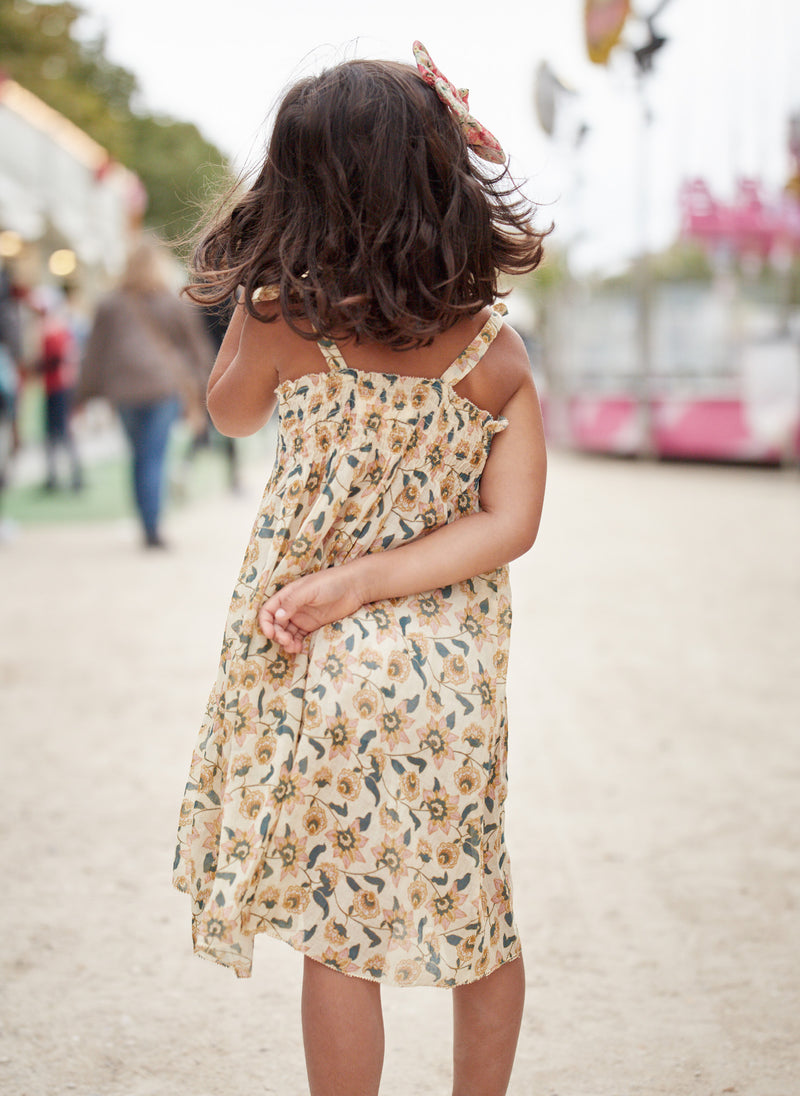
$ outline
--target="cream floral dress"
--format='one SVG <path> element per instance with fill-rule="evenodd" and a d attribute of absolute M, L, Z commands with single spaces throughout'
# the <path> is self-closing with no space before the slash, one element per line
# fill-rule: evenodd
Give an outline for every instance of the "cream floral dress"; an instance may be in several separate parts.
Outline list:
<path fill-rule="evenodd" d="M 249 976 L 255 933 L 265 932 L 343 973 L 397 985 L 456 986 L 479 978 L 519 955 L 504 834 L 507 738 L 505 688 L 511 613 L 507 568 L 417 596 L 377 602 L 312 634 L 300 655 L 288 654 L 260 634 L 255 614 L 265 597 L 298 576 L 371 552 L 385 551 L 479 508 L 478 485 L 494 434 L 508 425 L 455 393 L 454 386 L 476 365 L 501 326 L 505 307 L 497 305 L 483 329 L 439 380 L 351 370 L 332 341 L 319 342 L 330 369 L 286 382 L 278 387 L 280 426 L 277 456 L 233 595 L 217 677 L 193 759 L 181 814 L 174 883 L 192 897 L 195 952 Z"/>

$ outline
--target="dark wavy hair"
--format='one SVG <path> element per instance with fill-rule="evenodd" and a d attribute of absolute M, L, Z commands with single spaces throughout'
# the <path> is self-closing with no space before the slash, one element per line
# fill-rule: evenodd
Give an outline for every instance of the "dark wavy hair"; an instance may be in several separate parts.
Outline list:
<path fill-rule="evenodd" d="M 186 290 L 197 303 L 217 306 L 238 289 L 249 313 L 268 322 L 276 317 L 256 313 L 252 297 L 259 287 L 277 287 L 285 321 L 302 337 L 372 340 L 400 349 L 425 345 L 463 316 L 474 314 L 498 296 L 498 274 L 532 271 L 541 260 L 543 236 L 532 224 L 533 209 L 505 169 L 492 175 L 475 161 L 451 112 L 411 66 L 385 61 L 351 60 L 292 86 L 279 106 L 265 161 L 250 189 L 227 202 L 195 249 L 192 264 L 195 280 Z"/>

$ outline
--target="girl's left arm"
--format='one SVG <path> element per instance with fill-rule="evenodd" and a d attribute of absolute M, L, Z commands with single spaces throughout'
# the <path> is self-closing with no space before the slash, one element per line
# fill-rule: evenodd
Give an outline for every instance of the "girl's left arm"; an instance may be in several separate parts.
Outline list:
<path fill-rule="evenodd" d="M 256 432 L 267 422 L 275 405 L 275 389 L 279 381 L 274 352 L 274 328 L 278 325 L 261 323 L 248 314 L 242 305 L 237 305 L 219 351 L 208 382 L 207 393 L 208 411 L 215 426 L 222 434 L 233 437 L 245 436 Z"/>

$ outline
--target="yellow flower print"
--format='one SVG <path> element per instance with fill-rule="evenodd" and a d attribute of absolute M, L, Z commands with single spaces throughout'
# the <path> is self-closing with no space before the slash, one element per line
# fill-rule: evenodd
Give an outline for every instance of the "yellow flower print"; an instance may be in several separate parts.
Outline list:
<path fill-rule="evenodd" d="M 274 848 L 282 863 L 281 880 L 288 875 L 295 876 L 297 872 L 308 861 L 307 844 L 307 837 L 300 838 L 294 832 L 282 837 L 276 837 L 274 841 Z"/>
<path fill-rule="evenodd" d="M 213 790 L 215 781 L 217 774 L 217 767 L 210 764 L 206 764 L 202 768 L 197 781 L 197 789 L 199 793 L 206 794 Z"/>
<path fill-rule="evenodd" d="M 258 664 L 251 662 L 247 662 L 240 664 L 237 668 L 237 674 L 238 680 L 242 687 L 246 689 L 252 688 L 260 682 L 261 678 L 261 669 Z"/>
<path fill-rule="evenodd" d="M 332 890 L 336 887 L 339 880 L 339 870 L 332 862 L 323 862 L 318 866 L 319 877 L 321 885 L 328 890 Z"/>
<path fill-rule="evenodd" d="M 347 928 L 345 924 L 331 919 L 325 926 L 324 935 L 326 939 L 336 946 L 341 947 L 347 942 Z"/>
<path fill-rule="evenodd" d="M 370 765 L 374 761 L 379 776 L 383 774 L 386 762 L 386 753 L 380 748 L 376 746 L 367 756 L 367 761 Z"/>
<path fill-rule="evenodd" d="M 339 714 L 335 718 L 327 720 L 327 736 L 330 741 L 329 753 L 330 757 L 340 756 L 345 758 L 349 757 L 352 751 L 352 745 L 357 733 L 357 724 L 355 720 L 349 719 L 344 714 Z"/>
<path fill-rule="evenodd" d="M 310 888 L 301 886 L 287 886 L 283 899 L 283 908 L 290 912 L 303 912 L 308 906 L 310 902 Z"/>
<path fill-rule="evenodd" d="M 387 664 L 387 674 L 390 679 L 397 682 L 403 682 L 408 679 L 411 669 L 410 659 L 406 651 L 395 651 L 389 657 Z"/>
<path fill-rule="evenodd" d="M 392 629 L 392 622 L 386 610 L 380 607 L 374 606 L 369 611 L 369 615 L 377 627 L 379 632 L 386 632 Z"/>
<path fill-rule="evenodd" d="M 385 804 L 380 807 L 379 817 L 381 824 L 386 831 L 393 833 L 397 831 L 402 825 L 398 812 L 392 807 Z"/>
<path fill-rule="evenodd" d="M 271 733 L 267 733 L 259 738 L 255 747 L 255 752 L 256 758 L 260 764 L 265 766 L 269 764 L 274 756 L 277 740 L 275 734 Z"/>
<path fill-rule="evenodd" d="M 451 622 L 448 617 L 447 606 L 443 594 L 438 589 L 421 595 L 411 601 L 412 610 L 424 621 L 424 623 L 436 635 L 443 626 L 449 626 Z"/>
<path fill-rule="evenodd" d="M 385 973 L 386 965 L 386 960 L 384 956 L 375 955 L 371 955 L 365 964 L 364 968 L 365 974 L 374 979 L 381 979 Z"/>
<path fill-rule="evenodd" d="M 408 743 L 409 739 L 404 728 L 409 722 L 407 715 L 398 709 L 384 712 L 380 719 L 379 724 L 382 739 L 386 741 L 391 749 L 395 749 L 400 742 Z"/>
<path fill-rule="evenodd" d="M 337 952 L 331 948 L 327 948 L 321 957 L 321 961 L 327 965 L 336 969 L 343 973 L 347 973 L 358 970 L 357 965 L 349 958 L 349 949 L 344 949 Z"/>
<path fill-rule="evenodd" d="M 481 782 L 481 778 L 477 770 L 467 764 L 457 769 L 454 776 L 456 786 L 462 795 L 469 796 L 477 790 Z"/>
<path fill-rule="evenodd" d="M 472 960 L 476 944 L 476 934 L 471 934 L 461 940 L 457 947 L 457 952 L 459 960 L 464 964 L 469 964 Z"/>
<path fill-rule="evenodd" d="M 349 868 L 351 864 L 357 861 L 364 862 L 364 857 L 360 850 L 366 843 L 368 839 L 361 831 L 358 820 L 348 827 L 338 827 L 326 833 L 326 837 L 331 846 L 334 856 L 341 859 L 344 867 Z"/>
<path fill-rule="evenodd" d="M 197 936 L 209 939 L 218 944 L 229 944 L 233 938 L 233 933 L 238 921 L 237 910 L 225 907 L 221 907 L 215 902 L 211 902 L 200 914 L 197 921 Z"/>
<path fill-rule="evenodd" d="M 303 825 L 305 830 L 313 836 L 321 832 L 324 828 L 326 824 L 326 818 L 322 809 L 317 806 L 313 806 L 303 814 Z"/>
<path fill-rule="evenodd" d="M 245 777 L 251 768 L 251 758 L 245 754 L 234 757 L 230 769 L 230 775 L 237 777 Z"/>
<path fill-rule="evenodd" d="M 466 728 L 462 735 L 462 741 L 474 748 L 478 748 L 484 744 L 485 738 L 485 734 L 483 728 L 479 725 L 473 723 Z"/>
<path fill-rule="evenodd" d="M 429 909 L 435 921 L 445 927 L 450 926 L 458 917 L 463 917 L 465 912 L 459 905 L 461 897 L 455 885 L 445 894 L 434 895 L 425 908 Z"/>
<path fill-rule="evenodd" d="M 417 850 L 419 857 L 424 863 L 430 863 L 433 854 L 431 845 L 426 840 L 422 839 L 417 842 Z"/>
<path fill-rule="evenodd" d="M 425 731 L 420 737 L 420 749 L 431 751 L 432 759 L 437 769 L 440 769 L 446 760 L 452 760 L 454 755 L 451 743 L 456 741 L 456 736 L 448 730 L 445 720 L 429 719 Z"/>
<path fill-rule="evenodd" d="M 369 685 L 363 685 L 356 693 L 353 698 L 354 705 L 361 719 L 372 719 L 377 714 L 379 699 L 379 695 L 376 689 Z"/>
<path fill-rule="evenodd" d="M 291 664 L 286 654 L 282 652 L 280 652 L 266 662 L 264 670 L 266 675 L 273 686 L 284 682 L 291 674 Z M 273 644 L 273 650 L 276 650 Z"/>
<path fill-rule="evenodd" d="M 290 771 L 285 763 L 281 768 L 277 784 L 271 789 L 270 796 L 276 806 L 282 806 L 291 802 L 297 798 L 302 788 L 308 784 L 307 780 L 301 777 L 297 771 Z"/>
<path fill-rule="evenodd" d="M 435 503 L 433 503 L 424 510 L 420 515 L 425 529 L 433 529 L 442 522 L 445 516 L 443 508 Z"/>
<path fill-rule="evenodd" d="M 393 909 L 383 909 L 383 917 L 382 926 L 388 929 L 393 941 L 405 950 L 414 944 L 414 928 L 412 916 L 400 908 L 399 904 L 395 898 Z"/>
<path fill-rule="evenodd" d="M 376 868 L 388 870 L 395 882 L 407 873 L 405 862 L 409 856 L 409 851 L 401 841 L 386 838 L 382 843 L 371 850 L 376 858 Z"/>
<path fill-rule="evenodd" d="M 243 816 L 251 820 L 257 818 L 263 808 L 264 800 L 264 796 L 258 791 L 252 790 L 243 795 L 241 806 L 241 812 Z"/>
<path fill-rule="evenodd" d="M 390 432 L 388 441 L 389 449 L 394 453 L 398 453 L 407 447 L 407 443 L 406 439 L 407 435 L 406 429 L 398 424 L 393 424 Z"/>
<path fill-rule="evenodd" d="M 317 788 L 323 788 L 329 786 L 332 781 L 332 770 L 327 766 L 322 766 L 315 771 L 312 783 Z"/>
<path fill-rule="evenodd" d="M 344 769 L 341 772 L 337 781 L 337 791 L 345 799 L 352 801 L 357 799 L 361 788 L 361 774 L 349 769 Z"/>
<path fill-rule="evenodd" d="M 462 654 L 456 653 L 445 658 L 443 666 L 443 677 L 445 681 L 454 684 L 462 684 L 468 680 L 468 670 L 466 660 Z"/>
<path fill-rule="evenodd" d="M 226 863 L 237 859 L 243 866 L 255 857 L 260 847 L 260 838 L 252 827 L 248 831 L 226 829 L 227 840 L 220 844 L 220 854 L 226 858 Z"/>
<path fill-rule="evenodd" d="M 414 882 L 409 886 L 408 895 L 412 908 L 417 909 L 421 907 L 427 898 L 428 890 L 427 884 L 422 879 Z"/>
<path fill-rule="evenodd" d="M 361 652 L 359 658 L 359 664 L 364 667 L 373 672 L 382 670 L 383 660 L 381 653 L 373 648 L 364 648 Z"/>
<path fill-rule="evenodd" d="M 495 892 L 492 898 L 493 903 L 499 907 L 500 912 L 504 914 L 510 912 L 511 906 L 511 895 L 507 884 L 504 879 L 494 879 L 494 884 Z"/>
<path fill-rule="evenodd" d="M 314 557 L 316 549 L 316 545 L 307 534 L 303 533 L 293 539 L 289 547 L 289 554 L 296 565 L 303 566 L 311 562 Z"/>
<path fill-rule="evenodd" d="M 447 869 L 454 867 L 458 860 L 459 854 L 457 846 L 451 842 L 443 842 L 438 846 L 436 858 L 439 865 Z"/>
<path fill-rule="evenodd" d="M 427 708 L 430 712 L 438 714 L 443 710 L 443 706 L 440 694 L 433 687 L 429 687 L 426 692 L 425 697 L 425 701 Z"/>
<path fill-rule="evenodd" d="M 448 795 L 444 790 L 428 792 L 422 797 L 429 814 L 428 834 L 431 834 L 437 830 L 447 832 L 450 827 L 450 821 L 456 814 L 458 803 L 457 797 Z"/>
<path fill-rule="evenodd" d="M 486 718 L 492 715 L 496 702 L 496 689 L 494 683 L 485 670 L 478 674 L 473 674 L 473 682 L 480 697 L 482 717 Z"/>
<path fill-rule="evenodd" d="M 371 919 L 377 916 L 379 911 L 378 899 L 375 891 L 358 891 L 354 898 L 354 911 L 360 917 L 366 919 Z"/>
<path fill-rule="evenodd" d="M 494 668 L 497 674 L 498 680 L 505 680 L 507 674 L 508 664 L 508 651 L 500 649 L 495 652 L 493 659 Z"/>
<path fill-rule="evenodd" d="M 322 720 L 322 714 L 318 701 L 311 699 L 306 702 L 303 711 L 303 720 L 305 727 L 312 730 L 321 726 Z"/>
<path fill-rule="evenodd" d="M 419 490 L 418 486 L 415 482 L 411 481 L 406 484 L 395 502 L 397 509 L 405 513 L 416 511 L 419 494 Z"/>
<path fill-rule="evenodd" d="M 270 909 L 275 908 L 278 904 L 280 897 L 280 891 L 274 886 L 266 886 L 261 892 L 259 897 L 264 906 Z"/>
<path fill-rule="evenodd" d="M 232 734 L 238 746 L 243 746 L 247 738 L 255 732 L 255 726 L 258 719 L 258 714 L 256 709 L 249 699 L 248 695 L 244 693 L 239 693 L 236 699 L 236 706 L 228 712 Z"/>
<path fill-rule="evenodd" d="M 427 387 L 424 383 L 419 383 L 412 388 L 410 400 L 412 407 L 417 410 L 423 406 L 429 397 L 429 391 Z"/>
<path fill-rule="evenodd" d="M 331 448 L 334 440 L 334 435 L 332 426 L 325 422 L 315 424 L 315 429 L 314 444 L 319 451 L 325 453 Z"/>
<path fill-rule="evenodd" d="M 203 843 L 203 849 L 214 853 L 218 850 L 221 832 L 221 823 L 222 819 L 221 814 L 217 814 L 211 821 L 204 822 L 203 825 L 207 835 Z"/>
<path fill-rule="evenodd" d="M 443 502 L 448 502 L 457 493 L 458 481 L 457 477 L 454 472 L 450 472 L 444 479 L 441 485 L 440 491 L 440 495 Z"/>
<path fill-rule="evenodd" d="M 339 643 L 331 646 L 323 658 L 314 663 L 321 670 L 322 674 L 328 677 L 336 690 L 340 692 L 343 684 L 351 682 L 353 678 L 350 667 L 354 660 L 343 644 Z"/>
<path fill-rule="evenodd" d="M 420 960 L 417 959 L 413 960 L 405 960 L 396 965 L 394 979 L 396 984 L 404 986 L 414 984 L 418 979 L 422 970 L 422 964 Z"/>
<path fill-rule="evenodd" d="M 455 614 L 463 630 L 468 633 L 477 650 L 481 650 L 487 635 L 485 623 L 485 615 L 478 604 L 472 603 L 462 612 Z"/>
<path fill-rule="evenodd" d="M 401 792 L 401 797 L 411 802 L 419 798 L 420 794 L 420 785 L 418 773 L 411 772 L 403 775 L 400 782 Z"/>

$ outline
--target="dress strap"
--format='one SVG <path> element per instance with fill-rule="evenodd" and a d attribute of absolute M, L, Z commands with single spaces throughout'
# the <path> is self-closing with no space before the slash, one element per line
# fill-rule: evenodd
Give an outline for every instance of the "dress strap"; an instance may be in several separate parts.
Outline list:
<path fill-rule="evenodd" d="M 317 344 L 328 366 L 329 370 L 336 371 L 340 371 L 347 368 L 346 363 L 337 345 L 332 339 L 327 338 L 317 339 Z"/>
<path fill-rule="evenodd" d="M 494 305 L 489 318 L 474 340 L 462 351 L 441 377 L 442 381 L 452 386 L 458 383 L 468 375 L 481 359 L 495 338 L 503 323 L 503 318 L 507 313 L 507 307 L 503 302 L 499 302 Z"/>

